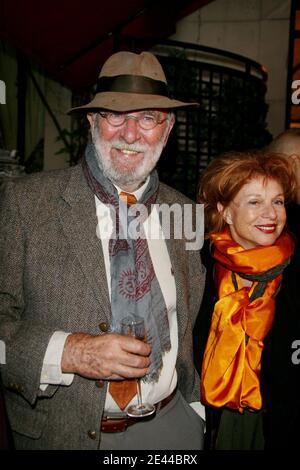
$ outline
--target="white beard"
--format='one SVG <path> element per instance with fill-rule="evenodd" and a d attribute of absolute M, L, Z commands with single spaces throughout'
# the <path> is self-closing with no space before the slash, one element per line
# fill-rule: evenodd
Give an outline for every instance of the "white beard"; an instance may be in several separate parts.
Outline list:
<path fill-rule="evenodd" d="M 98 163 L 100 168 L 103 172 L 104 176 L 118 186 L 122 188 L 130 186 L 137 188 L 142 182 L 144 182 L 155 166 L 160 157 L 161 154 L 164 147 L 165 138 L 168 132 L 168 126 L 166 129 L 161 139 L 153 150 L 146 144 L 127 144 L 117 139 L 114 141 L 103 141 L 101 138 L 101 134 L 96 118 L 91 129 L 92 140 L 95 147 Z M 120 170 L 116 168 L 110 154 L 112 148 L 124 149 L 143 152 L 144 154 L 142 161 L 133 169 L 128 169 L 124 168 Z"/>

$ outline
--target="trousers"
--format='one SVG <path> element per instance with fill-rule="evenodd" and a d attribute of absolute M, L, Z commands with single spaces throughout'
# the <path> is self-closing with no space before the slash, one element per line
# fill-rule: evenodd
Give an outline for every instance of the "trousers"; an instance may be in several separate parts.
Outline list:
<path fill-rule="evenodd" d="M 178 390 L 174 399 L 159 412 L 155 416 L 153 419 L 135 424 L 127 428 L 126 431 L 117 433 L 101 433 L 100 450 L 199 450 L 203 449 L 204 433 L 204 421 L 191 407 L 184 399 Z"/>

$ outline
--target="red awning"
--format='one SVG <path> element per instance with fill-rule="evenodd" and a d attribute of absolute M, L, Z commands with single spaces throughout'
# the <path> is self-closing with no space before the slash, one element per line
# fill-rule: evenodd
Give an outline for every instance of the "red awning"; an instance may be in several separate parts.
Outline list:
<path fill-rule="evenodd" d="M 52 77 L 74 90 L 78 90 L 92 84 L 96 81 L 102 64 L 114 50 L 131 50 L 138 51 L 151 46 L 155 39 L 165 39 L 175 32 L 175 24 L 179 20 L 212 0 L 90 0 L 86 2 L 79 0 L 52 0 L 48 1 L 34 0 L 2 0 L 0 10 L 0 39 L 6 40 L 40 65 Z"/>

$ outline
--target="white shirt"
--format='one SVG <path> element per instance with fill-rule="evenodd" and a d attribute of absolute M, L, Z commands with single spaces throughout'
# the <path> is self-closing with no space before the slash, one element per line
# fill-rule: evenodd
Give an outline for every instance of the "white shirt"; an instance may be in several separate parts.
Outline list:
<path fill-rule="evenodd" d="M 165 398 L 173 391 L 177 383 L 176 363 L 178 350 L 178 328 L 176 314 L 176 288 L 170 258 L 160 225 L 158 213 L 154 206 L 150 215 L 143 225 L 146 236 L 149 235 L 151 227 L 151 234 L 155 233 L 157 238 L 147 238 L 149 250 L 155 273 L 163 294 L 168 313 L 171 347 L 170 351 L 163 355 L 163 367 L 158 382 L 151 384 L 141 382 L 143 400 L 152 403 L 156 403 Z M 110 279 L 110 266 L 108 249 L 109 237 L 104 233 L 102 234 L 102 228 L 106 229 L 105 217 L 110 217 L 109 212 L 104 204 L 95 197 L 98 222 L 98 227 L 103 249 L 107 279 Z M 105 411 L 119 411 L 118 407 L 108 392 L 106 399 L 105 406 Z M 133 193 L 139 201 L 148 184 L 148 179 L 141 188 Z M 109 281 L 108 286 L 110 297 L 111 295 L 111 286 Z M 134 397 L 131 404 L 136 402 L 137 397 Z M 117 187 L 118 193 L 122 190 Z"/>

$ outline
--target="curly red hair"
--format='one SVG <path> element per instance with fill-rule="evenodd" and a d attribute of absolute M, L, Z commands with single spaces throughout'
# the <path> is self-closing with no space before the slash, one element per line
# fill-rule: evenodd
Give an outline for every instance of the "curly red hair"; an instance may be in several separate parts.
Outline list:
<path fill-rule="evenodd" d="M 234 152 L 226 153 L 214 159 L 208 166 L 201 176 L 199 184 L 198 201 L 204 204 L 206 229 L 209 233 L 221 231 L 226 225 L 222 215 L 218 210 L 217 205 L 218 202 L 222 204 L 223 208 L 226 208 L 244 185 L 252 179 L 258 177 L 268 178 L 276 180 L 282 187 L 285 199 L 287 201 L 294 199 L 296 195 L 296 181 L 293 169 L 292 162 L 283 155 L 266 151 L 254 151 L 252 152 Z"/>

